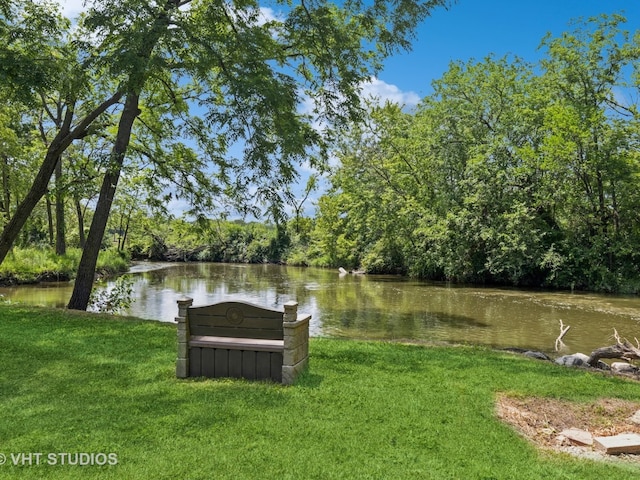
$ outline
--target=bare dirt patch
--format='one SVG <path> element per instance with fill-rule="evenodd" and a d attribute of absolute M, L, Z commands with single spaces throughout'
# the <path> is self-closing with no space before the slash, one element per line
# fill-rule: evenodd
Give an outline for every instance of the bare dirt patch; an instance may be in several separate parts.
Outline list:
<path fill-rule="evenodd" d="M 626 461 L 636 463 L 640 466 L 640 455 L 625 455 L 611 456 L 595 450 L 590 446 L 577 445 L 560 434 L 563 430 L 575 428 L 587 431 L 594 436 L 609 436 L 625 433 L 640 433 L 640 425 L 631 421 L 631 417 L 640 410 L 640 403 L 610 398 L 601 399 L 591 403 L 581 403 L 545 398 L 530 397 L 526 398 L 515 398 L 500 394 L 497 399 L 497 415 L 503 421 L 511 425 L 524 436 L 543 449 L 557 451 L 588 458 Z"/>

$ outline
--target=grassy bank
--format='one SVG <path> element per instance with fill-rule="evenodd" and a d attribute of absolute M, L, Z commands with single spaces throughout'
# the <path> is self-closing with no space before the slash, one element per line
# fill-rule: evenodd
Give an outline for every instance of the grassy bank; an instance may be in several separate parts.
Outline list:
<path fill-rule="evenodd" d="M 227 380 L 176 380 L 175 375 L 175 327 L 171 324 L 0 304 L 0 450 L 7 462 L 0 466 L 0 478 L 255 479 L 261 478 L 324 479 L 490 478 L 507 479 L 569 478 L 582 479 L 627 479 L 639 472 L 630 466 L 605 464 L 537 451 L 532 445 L 497 420 L 493 409 L 497 391 L 584 401 L 604 396 L 640 399 L 640 384 L 569 369 L 485 349 L 411 346 L 382 343 L 313 339 L 311 345 L 311 369 L 295 386 L 287 388 L 278 385 Z M 114 453 L 117 457 L 117 465 L 61 466 L 61 453 Z M 29 465 L 15 454 L 28 452 L 43 453 L 39 466 L 33 456 Z M 57 465 L 48 463 L 52 453 Z"/>
<path fill-rule="evenodd" d="M 13 248 L 0 267 L 0 284 L 29 283 L 57 280 L 65 281 L 74 278 L 83 250 L 76 248 L 70 248 L 65 255 L 57 256 L 52 248 L 39 248 L 31 247 L 29 248 Z M 130 263 L 127 254 L 111 249 L 100 252 L 96 269 L 98 273 L 105 275 L 126 272 Z"/>

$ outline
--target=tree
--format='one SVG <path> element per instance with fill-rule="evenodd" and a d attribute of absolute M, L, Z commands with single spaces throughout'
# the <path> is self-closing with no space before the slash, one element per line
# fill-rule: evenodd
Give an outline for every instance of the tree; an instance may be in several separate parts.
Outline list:
<path fill-rule="evenodd" d="M 567 234 L 567 241 L 560 246 L 565 260 L 563 266 L 564 281 L 580 287 L 591 285 L 603 290 L 619 289 L 620 278 L 638 276 L 638 259 L 632 246 L 640 239 L 636 213 L 640 206 L 637 181 L 639 169 L 637 150 L 640 128 L 636 105 L 620 99 L 627 88 L 626 68 L 632 63 L 637 63 L 640 56 L 638 47 L 621 27 L 625 20 L 620 15 L 602 16 L 577 24 L 577 29 L 556 38 L 546 38 L 543 44 L 549 55 L 542 63 L 544 70 L 543 79 L 548 88 L 550 102 L 545 111 L 545 128 L 548 132 L 541 148 L 548 160 L 545 164 L 553 175 L 555 189 L 562 194 L 557 204 L 556 218 Z"/>
<path fill-rule="evenodd" d="M 301 227 L 300 225 L 304 207 L 312 192 L 317 189 L 318 177 L 315 173 L 310 175 L 307 181 L 302 198 L 297 198 L 293 192 L 287 192 L 288 202 L 294 210 L 295 220 L 294 222 L 296 235 L 301 232 Z"/>
<path fill-rule="evenodd" d="M 69 21 L 62 18 L 55 10 L 51 12 L 47 3 L 42 6 L 33 2 L 25 2 L 16 16 L 20 21 L 15 28 L 10 28 L 9 32 L 16 30 L 19 34 L 9 35 L 11 48 L 3 54 L 15 59 L 18 65 L 25 67 L 15 71 L 4 72 L 8 82 L 6 88 L 27 97 L 28 101 L 35 106 L 37 99 L 41 101 L 40 108 L 46 112 L 50 93 L 59 92 L 59 99 L 56 103 L 56 112 L 50 115 L 54 128 L 48 135 L 48 148 L 31 186 L 0 235 L 0 264 L 3 261 L 34 208 L 47 191 L 50 179 L 63 154 L 72 143 L 95 132 L 91 130 L 93 124 L 122 99 L 123 92 L 116 88 L 114 93 L 105 93 L 103 77 L 98 70 L 87 69 L 86 59 L 87 51 L 82 49 L 88 45 L 71 35 Z M 35 79 L 25 72 L 31 65 L 34 71 L 46 76 L 46 81 L 41 80 L 39 76 Z M 40 64 L 47 64 L 47 72 L 38 70 Z M 42 34 L 33 30 L 42 29 Z M 29 15 L 33 9 L 37 14 Z M 46 37 L 45 33 L 51 33 L 51 37 Z M 34 33 L 31 37 L 27 32 Z"/>
<path fill-rule="evenodd" d="M 422 168 L 422 159 L 413 148 L 407 136 L 414 118 L 395 104 L 387 104 L 381 107 L 369 105 L 369 117 L 365 121 L 354 124 L 344 132 L 336 146 L 335 154 L 342 164 L 332 177 L 333 190 L 320 203 L 320 219 L 316 224 L 317 235 L 335 237 L 330 242 L 322 241 L 330 253 L 329 257 L 341 258 L 342 266 L 351 267 L 361 266 L 371 272 L 407 272 L 402 249 L 411 245 L 416 219 L 423 213 L 418 200 L 425 191 L 421 189 L 428 171 Z"/>
<path fill-rule="evenodd" d="M 133 0 L 127 2 L 105 0 L 96 2 L 83 23 L 97 38 L 101 53 L 97 61 L 106 66 L 113 77 L 122 79 L 125 100 L 111 157 L 83 254 L 69 308 L 86 309 L 97 256 L 135 121 L 140 115 L 140 102 L 154 92 L 153 86 L 162 86 L 175 115 L 182 115 L 182 133 L 195 136 L 206 154 L 214 160 L 213 175 L 234 195 L 246 195 L 255 187 L 255 200 L 267 199 L 297 176 L 293 164 L 303 160 L 311 149 L 323 149 L 323 138 L 313 127 L 311 115 L 299 113 L 302 93 L 315 101 L 314 115 L 329 125 L 358 117 L 358 86 L 379 68 L 381 60 L 399 48 L 407 48 L 415 27 L 433 8 L 450 3 L 444 0 L 431 0 L 420 2 L 395 2 L 377 1 L 370 5 L 349 1 L 341 7 L 315 1 L 286 6 L 285 19 L 265 18 L 257 2 L 236 2 L 216 3 L 204 1 L 172 0 L 155 4 Z M 225 157 L 226 148 L 239 140 L 245 143 L 244 155 L 237 162 Z M 202 121 L 187 114 L 196 100 L 204 110 Z M 190 84 L 190 98 L 181 97 L 185 84 Z"/>
<path fill-rule="evenodd" d="M 11 219 L 12 215 L 12 203 L 19 190 L 22 182 L 19 176 L 19 170 L 15 165 L 20 157 L 24 158 L 24 146 L 29 143 L 29 128 L 20 122 L 20 108 L 8 100 L 0 110 L 0 173 L 2 193 L 0 196 L 0 210 L 3 214 L 0 218 L 0 225 L 3 225 Z"/>
<path fill-rule="evenodd" d="M 373 108 L 369 115 L 368 129 L 356 124 L 343 138 L 335 155 L 341 163 L 331 176 L 332 191 L 320 201 L 320 217 L 316 223 L 316 241 L 325 249 L 331 262 L 351 260 L 373 271 L 404 271 L 423 277 L 473 282 L 618 290 L 640 278 L 640 257 L 633 246 L 639 241 L 639 128 L 636 105 L 620 99 L 629 88 L 625 72 L 640 59 L 640 50 L 620 28 L 621 16 L 592 18 L 575 31 L 543 42 L 549 52 L 538 69 L 518 59 L 505 58 L 453 63 L 443 77 L 433 84 L 434 93 L 424 99 L 413 114 L 403 114 L 399 108 Z"/>

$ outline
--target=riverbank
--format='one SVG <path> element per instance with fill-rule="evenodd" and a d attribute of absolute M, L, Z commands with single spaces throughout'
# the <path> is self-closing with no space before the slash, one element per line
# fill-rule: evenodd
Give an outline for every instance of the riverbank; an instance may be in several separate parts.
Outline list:
<path fill-rule="evenodd" d="M 13 248 L 0 267 L 0 286 L 8 286 L 49 282 L 63 282 L 73 280 L 83 251 L 78 248 L 70 248 L 65 255 L 56 255 L 52 248 Z M 130 258 L 125 252 L 108 249 L 100 252 L 96 270 L 96 274 L 102 277 L 126 272 L 129 268 Z"/>
<path fill-rule="evenodd" d="M 514 397 L 559 398 L 579 403 L 607 397 L 636 401 L 640 396 L 639 383 L 565 368 L 479 347 L 436 347 L 312 338 L 310 371 L 293 387 L 233 380 L 179 380 L 175 378 L 175 326 L 152 321 L 75 312 L 0 304 L 0 359 L 2 363 L 0 409 L 5 412 L 0 432 L 8 462 L 0 467 L 0 478 L 235 478 L 527 478 L 626 479 L 640 472 L 634 465 L 601 463 L 554 454 L 543 454 L 496 416 L 496 398 L 504 393 Z M 78 466 L 45 464 L 13 465 L 10 454 L 20 452 L 112 454 L 113 464 Z"/>

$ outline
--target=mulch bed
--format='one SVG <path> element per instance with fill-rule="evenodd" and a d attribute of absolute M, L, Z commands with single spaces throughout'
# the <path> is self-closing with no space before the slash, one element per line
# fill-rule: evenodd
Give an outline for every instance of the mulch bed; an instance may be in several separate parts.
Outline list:
<path fill-rule="evenodd" d="M 640 403 L 610 398 L 603 398 L 591 403 L 580 403 L 554 399 L 533 397 L 523 398 L 515 398 L 504 395 L 499 395 L 496 402 L 497 416 L 503 421 L 512 426 L 525 437 L 543 449 L 566 452 L 575 455 L 598 459 L 619 460 L 629 461 L 640 464 L 640 455 L 628 455 L 612 456 L 594 451 L 592 447 L 577 445 L 559 434 L 565 429 L 576 428 L 589 432 L 594 436 L 609 436 L 625 433 L 640 433 L 640 426 L 629 419 L 640 410 Z"/>

